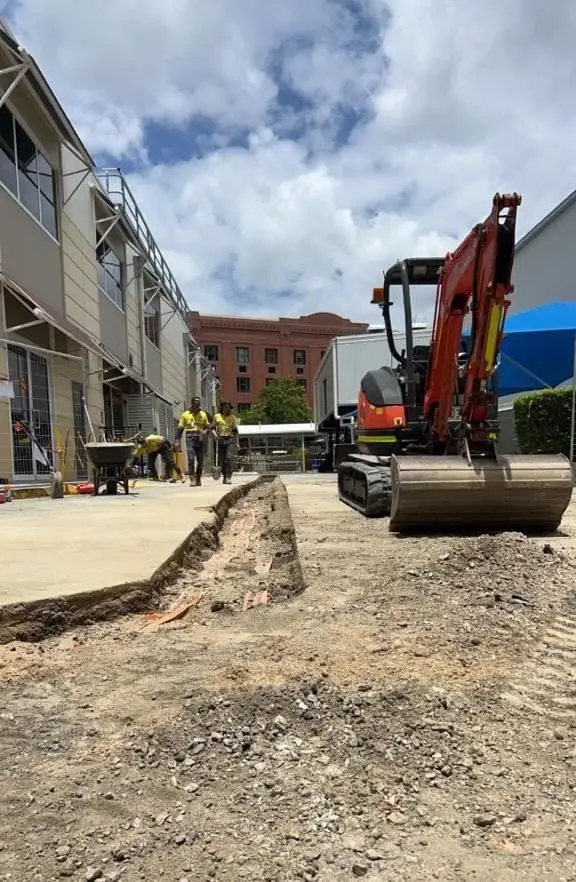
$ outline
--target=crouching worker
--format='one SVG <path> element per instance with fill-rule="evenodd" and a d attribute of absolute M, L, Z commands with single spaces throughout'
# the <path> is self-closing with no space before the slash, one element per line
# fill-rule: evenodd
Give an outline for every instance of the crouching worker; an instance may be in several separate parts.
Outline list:
<path fill-rule="evenodd" d="M 229 401 L 223 401 L 220 406 L 219 411 L 214 418 L 213 426 L 216 436 L 218 451 L 218 459 L 222 472 L 224 484 L 231 484 L 233 468 L 232 463 L 238 435 L 238 428 L 232 405 Z"/>
<path fill-rule="evenodd" d="M 190 485 L 201 486 L 201 480 L 203 471 L 205 447 L 205 437 L 210 424 L 210 420 L 206 412 L 201 409 L 201 398 L 195 397 L 191 403 L 190 409 L 183 412 L 180 418 L 176 438 L 176 449 L 180 451 L 182 436 L 185 432 L 185 439 Z"/>
<path fill-rule="evenodd" d="M 163 436 L 158 434 L 152 433 L 145 437 L 140 435 L 138 438 L 138 445 L 133 453 L 133 458 L 136 459 L 143 456 L 147 456 L 149 474 L 152 480 L 158 481 L 159 479 L 156 467 L 157 457 L 160 455 L 165 467 L 166 476 L 171 483 L 175 483 L 176 479 L 172 477 L 174 471 L 183 483 L 186 480 L 180 468 L 176 466 L 172 453 L 172 445 L 170 441 Z"/>

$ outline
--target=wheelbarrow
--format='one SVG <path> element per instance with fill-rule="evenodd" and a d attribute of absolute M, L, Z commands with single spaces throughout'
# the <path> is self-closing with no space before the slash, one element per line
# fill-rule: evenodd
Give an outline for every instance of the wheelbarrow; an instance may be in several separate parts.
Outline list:
<path fill-rule="evenodd" d="M 128 464 L 135 445 L 131 442 L 90 442 L 85 444 L 86 454 L 92 467 L 92 471 L 94 490 L 94 495 L 98 495 L 100 487 L 106 485 L 106 495 L 117 495 L 119 485 L 124 489 L 124 493 L 128 496 L 130 476 Z"/>

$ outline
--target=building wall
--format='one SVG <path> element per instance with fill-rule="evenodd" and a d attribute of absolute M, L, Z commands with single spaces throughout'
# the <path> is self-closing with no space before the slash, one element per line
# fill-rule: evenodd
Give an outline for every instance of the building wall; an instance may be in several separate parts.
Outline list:
<path fill-rule="evenodd" d="M 185 338 L 188 332 L 188 328 L 184 319 L 179 313 L 173 314 L 173 309 L 163 297 L 161 303 L 162 326 L 161 347 L 162 395 L 173 405 L 175 413 L 186 405 L 189 397 L 188 380 L 187 348 L 185 344 Z"/>
<path fill-rule="evenodd" d="M 147 378 L 158 393 L 162 393 L 162 384 L 163 376 L 161 351 L 146 338 L 146 356 Z"/>
<path fill-rule="evenodd" d="M 63 170 L 61 208 L 61 232 L 64 301 L 65 315 L 70 321 L 96 341 L 100 341 L 100 308 L 95 257 L 95 215 L 93 189 L 96 183 L 93 175 L 86 167 L 85 162 L 63 144 L 61 150 L 61 165 Z M 85 352 L 84 382 L 86 402 L 94 427 L 103 423 L 103 394 L 100 372 L 101 360 L 93 353 Z"/>
<path fill-rule="evenodd" d="M 12 474 L 12 446 L 11 435 L 10 402 L 7 400 L 0 399 L 0 478 L 10 479 Z M 8 369 L 7 352 L 5 346 L 0 344 L 0 378 L 4 379 L 8 378 Z M 0 337 L 5 337 L 4 299 L 2 286 L 0 283 Z"/>
<path fill-rule="evenodd" d="M 94 179 L 92 174 L 88 172 L 83 161 L 63 144 L 61 152 L 63 173 L 61 221 L 65 303 L 66 315 L 79 327 L 84 329 L 96 339 L 99 339 L 100 328 L 99 305 L 95 259 L 95 220 L 93 191 Z"/>
<path fill-rule="evenodd" d="M 42 97 L 42 85 L 36 80 L 32 87 L 29 73 L 11 96 L 6 106 L 54 169 L 56 176 L 58 211 L 57 235 L 51 235 L 11 192 L 9 187 L 0 183 L 0 269 L 25 294 L 44 307 L 61 330 L 47 322 L 9 335 L 16 345 L 52 350 L 43 354 L 48 364 L 49 392 L 42 393 L 44 402 L 49 399 L 53 452 L 64 457 L 65 477 L 74 477 L 75 466 L 74 386 L 77 402 L 83 392 L 95 431 L 105 423 L 103 369 L 116 360 L 129 369 L 114 382 L 121 395 L 139 395 L 141 376 L 171 403 L 158 399 L 158 411 L 169 432 L 173 432 L 172 405 L 176 411 L 187 402 L 189 385 L 186 335 L 188 331 L 186 316 L 172 315 L 172 307 L 164 300 L 159 349 L 145 340 L 143 314 L 142 259 L 166 283 L 165 264 L 156 246 L 151 247 L 149 230 L 144 237 L 140 231 L 148 229 L 135 203 L 111 204 L 112 193 L 104 194 L 90 159 L 62 115 L 55 111 L 50 96 Z M 121 309 L 98 287 L 97 240 L 118 212 L 119 223 L 105 235 L 124 265 L 124 303 Z M 0 401 L 0 477 L 13 478 L 11 411 L 9 402 Z M 35 315 L 9 293 L 0 297 L 0 336 L 6 336 L 5 327 L 30 322 Z M 0 377 L 9 375 L 6 344 L 0 344 Z M 0 34 L 0 66 L 12 65 L 14 60 L 5 56 Z M 0 81 L 0 96 L 11 81 L 8 76 Z M 11 314 L 5 323 L 5 304 Z M 40 216 L 37 199 L 35 211 Z"/>
<path fill-rule="evenodd" d="M 547 224 L 543 224 L 539 232 L 536 227 L 534 238 L 529 233 L 525 244 L 520 242 L 516 252 L 513 274 L 515 289 L 509 314 L 523 312 L 548 302 L 576 300 L 576 285 L 573 268 L 573 252 L 576 241 L 576 200 Z"/>
<path fill-rule="evenodd" d="M 127 358 L 136 372 L 142 373 L 140 318 L 140 310 L 139 299 L 141 295 L 135 262 L 136 255 L 128 244 L 125 248 L 126 258 L 126 279 L 125 304 Z"/>
<path fill-rule="evenodd" d="M 106 349 L 124 363 L 128 365 L 128 343 L 126 321 L 126 315 L 100 290 L 99 293 L 100 340 Z"/>
<path fill-rule="evenodd" d="M 63 310 L 63 291 L 61 258 L 59 244 L 4 184 L 0 184 L 0 255 L 3 272 L 45 306 L 62 314 Z M 60 166 L 59 141 L 32 97 L 24 80 L 17 86 L 6 103 L 6 107 L 50 163 L 59 177 Z M 0 67 L 14 65 L 14 59 L 6 54 L 0 45 Z M 7 78 L 5 85 L 10 84 Z"/>
<path fill-rule="evenodd" d="M 218 346 L 218 360 L 214 362 L 217 374 L 220 378 L 222 393 L 241 409 L 256 402 L 268 379 L 293 376 L 305 383 L 308 403 L 313 406 L 313 378 L 318 368 L 323 354 L 333 337 L 366 332 L 368 324 L 355 323 L 330 313 L 318 313 L 293 319 L 285 318 L 264 320 L 202 315 L 197 312 L 190 312 L 190 325 L 192 334 L 206 353 L 206 347 Z M 249 348 L 249 361 L 245 371 L 241 371 L 236 359 L 236 349 L 240 346 Z M 279 362 L 275 365 L 266 364 L 266 349 L 277 349 Z M 305 354 L 305 365 L 294 364 L 294 350 L 303 350 Z M 239 391 L 238 382 L 242 377 L 250 381 L 250 392 Z"/>

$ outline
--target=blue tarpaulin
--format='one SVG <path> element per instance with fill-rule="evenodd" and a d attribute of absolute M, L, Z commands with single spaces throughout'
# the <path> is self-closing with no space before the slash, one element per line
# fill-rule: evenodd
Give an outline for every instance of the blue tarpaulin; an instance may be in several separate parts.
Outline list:
<path fill-rule="evenodd" d="M 559 385 L 572 377 L 574 358 L 574 339 L 576 331 L 576 302 L 554 302 L 507 318 L 504 329 L 504 336 L 501 346 L 501 360 L 498 372 L 498 384 L 500 397 Z"/>

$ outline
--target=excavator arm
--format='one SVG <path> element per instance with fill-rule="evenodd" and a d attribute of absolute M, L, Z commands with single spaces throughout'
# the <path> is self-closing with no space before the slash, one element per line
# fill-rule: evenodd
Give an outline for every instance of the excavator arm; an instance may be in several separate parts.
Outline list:
<path fill-rule="evenodd" d="M 453 453 L 464 444 L 467 448 L 489 450 L 491 440 L 487 417 L 493 398 L 490 382 L 496 368 L 506 312 L 510 304 L 508 296 L 513 290 L 511 279 L 514 255 L 517 207 L 522 203 L 519 194 L 504 195 L 496 194 L 493 200 L 492 211 L 486 220 L 475 227 L 455 251 L 447 255 L 439 278 L 423 415 L 428 427 L 432 443 L 440 450 Z M 458 359 L 465 319 L 471 312 L 472 324 L 468 357 L 464 370 L 464 389 L 458 419 L 452 419 L 454 396 L 457 390 L 459 367 Z"/>

